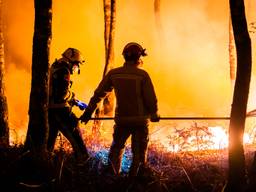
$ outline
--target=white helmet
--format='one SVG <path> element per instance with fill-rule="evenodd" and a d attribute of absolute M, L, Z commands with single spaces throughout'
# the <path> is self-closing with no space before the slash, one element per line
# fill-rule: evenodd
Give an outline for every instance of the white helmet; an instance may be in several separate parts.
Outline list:
<path fill-rule="evenodd" d="M 67 59 L 71 64 L 75 63 L 80 64 L 84 63 L 85 61 L 80 51 L 74 48 L 69 48 L 65 50 L 62 54 L 63 58 Z"/>

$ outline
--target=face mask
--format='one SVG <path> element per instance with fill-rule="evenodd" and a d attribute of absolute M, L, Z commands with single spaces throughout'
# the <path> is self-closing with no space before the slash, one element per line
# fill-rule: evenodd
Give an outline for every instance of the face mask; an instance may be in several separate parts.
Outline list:
<path fill-rule="evenodd" d="M 74 64 L 72 68 L 72 72 L 75 73 L 76 73 L 80 74 L 80 70 L 79 65 L 75 64 Z"/>

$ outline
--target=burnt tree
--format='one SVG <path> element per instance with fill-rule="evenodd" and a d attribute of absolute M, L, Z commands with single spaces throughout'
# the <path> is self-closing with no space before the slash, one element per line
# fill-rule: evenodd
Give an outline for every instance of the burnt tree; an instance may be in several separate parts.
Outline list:
<path fill-rule="evenodd" d="M 28 130 L 25 145 L 25 149 L 29 149 L 33 151 L 38 152 L 46 151 L 46 143 L 49 129 L 48 124 L 48 98 L 49 92 L 48 88 L 49 74 L 49 55 L 50 47 L 52 32 L 52 0 L 34 0 L 35 13 L 34 30 L 33 43 L 32 66 L 32 77 L 30 97 L 29 108 L 29 119 Z"/>
<path fill-rule="evenodd" d="M 112 69 L 114 65 L 114 36 L 115 32 L 116 12 L 116 1 L 114 0 L 103 0 L 104 10 L 104 32 L 105 52 L 105 65 L 103 73 L 103 78 L 108 72 L 108 71 Z M 105 97 L 103 101 L 96 110 L 95 115 L 95 117 L 99 117 L 102 115 L 106 115 L 111 116 L 113 115 L 115 98 L 114 95 L 113 91 Z M 93 124 L 93 134 L 95 135 L 99 134 L 99 129 L 103 123 L 99 120 L 95 120 Z"/>
<path fill-rule="evenodd" d="M 3 27 L 3 10 L 2 12 L 3 6 L 3 2 L 4 1 L 0 0 L 0 147 L 5 147 L 9 146 L 9 131 L 8 116 L 8 112 L 7 99 L 5 95 L 5 78 L 4 80 L 5 73 L 4 46 Z"/>
<path fill-rule="evenodd" d="M 245 174 L 245 161 L 243 145 L 243 138 L 245 123 L 247 105 L 249 90 L 251 74 L 251 65 L 252 60 L 251 55 L 251 42 L 247 27 L 247 23 L 245 13 L 244 0 L 230 0 L 231 17 L 234 35 L 236 49 L 237 67 L 236 77 L 233 97 L 233 101 L 231 111 L 231 116 L 229 128 L 229 163 L 228 182 L 224 192 L 242 191 L 246 183 Z"/>
<path fill-rule="evenodd" d="M 104 6 L 105 20 L 105 30 L 104 34 L 105 46 L 105 65 L 103 73 L 103 78 L 114 66 L 114 37 L 115 33 L 116 13 L 116 1 L 114 0 L 110 0 L 110 7 L 109 8 L 109 3 L 103 3 L 107 6 Z M 104 115 L 113 115 L 114 99 L 114 94 L 112 91 L 103 101 L 103 107 Z M 109 1 L 109 0 L 104 0 L 104 2 Z"/>

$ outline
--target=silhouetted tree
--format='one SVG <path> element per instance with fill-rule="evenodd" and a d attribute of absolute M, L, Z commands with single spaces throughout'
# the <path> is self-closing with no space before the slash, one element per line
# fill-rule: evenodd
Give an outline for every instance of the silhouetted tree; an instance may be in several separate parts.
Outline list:
<path fill-rule="evenodd" d="M 104 35 L 105 43 L 105 60 L 106 58 L 105 65 L 103 74 L 103 78 L 108 72 L 108 71 L 114 67 L 114 39 L 115 33 L 116 13 L 116 1 L 114 0 L 110 0 L 110 4 L 110 8 L 108 8 L 109 6 L 104 7 L 105 19 L 105 31 Z M 103 101 L 103 105 L 104 115 L 113 115 L 114 107 L 114 94 L 112 91 Z M 109 1 L 109 0 L 104 0 L 104 2 L 105 2 Z M 109 4 L 109 3 L 105 3 L 105 5 Z"/>
<path fill-rule="evenodd" d="M 8 112 L 7 99 L 5 95 L 5 79 L 4 81 L 5 71 L 4 52 L 4 46 L 3 27 L 3 10 L 2 12 L 3 6 L 3 2 L 4 1 L 0 0 L 0 146 L 1 146 L 5 147 L 9 145 L 9 131 L 8 116 Z"/>
<path fill-rule="evenodd" d="M 234 85 L 234 83 L 236 76 L 236 62 L 235 51 L 235 47 L 233 31 L 231 17 L 229 19 L 229 56 L 230 72 L 230 78 L 232 86 Z"/>
<path fill-rule="evenodd" d="M 243 138 L 245 123 L 247 105 L 249 90 L 251 74 L 251 42 L 247 27 L 247 23 L 245 13 L 244 0 L 230 0 L 230 6 L 232 23 L 234 34 L 235 43 L 237 52 L 237 70 L 234 91 L 232 107 L 231 112 L 231 116 L 229 128 L 229 163 L 228 182 L 224 192 L 242 191 L 246 183 L 245 174 L 245 161 L 243 145 Z"/>
<path fill-rule="evenodd" d="M 114 38 L 115 32 L 116 14 L 116 1 L 114 0 L 104 0 L 104 7 L 105 29 L 104 33 L 105 47 L 105 60 L 106 58 L 105 65 L 103 75 L 103 77 L 107 74 L 109 70 L 113 68 L 114 62 Z"/>
<path fill-rule="evenodd" d="M 48 88 L 49 74 L 49 55 L 50 47 L 52 32 L 52 0 L 34 0 L 35 14 L 34 30 L 33 43 L 32 68 L 32 77 L 30 97 L 29 110 L 29 120 L 27 136 L 25 145 L 25 149 L 29 149 L 37 152 L 41 152 L 46 150 L 46 144 L 48 133 L 48 98 L 49 92 Z"/>
<path fill-rule="evenodd" d="M 105 65 L 103 75 L 103 77 L 107 74 L 109 70 L 113 68 L 114 64 L 114 36 L 115 32 L 116 12 L 116 1 L 114 0 L 103 0 L 104 8 L 104 19 L 105 23 L 104 28 L 104 32 L 105 52 Z M 113 114 L 115 98 L 113 92 L 112 92 L 106 96 L 103 101 L 96 110 L 95 115 L 95 117 L 98 117 L 102 115 L 107 115 L 112 116 Z M 99 134 L 99 130 L 102 124 L 103 123 L 99 120 L 95 120 L 93 126 L 93 130 L 94 134 Z"/>

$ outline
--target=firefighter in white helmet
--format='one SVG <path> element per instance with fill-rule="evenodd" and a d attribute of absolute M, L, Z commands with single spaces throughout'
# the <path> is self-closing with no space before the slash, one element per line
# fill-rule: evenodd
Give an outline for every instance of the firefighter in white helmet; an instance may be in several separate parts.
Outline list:
<path fill-rule="evenodd" d="M 109 166 L 114 174 L 119 174 L 121 161 L 126 141 L 131 134 L 132 143 L 131 145 L 133 156 L 132 164 L 129 173 L 130 176 L 136 176 L 140 167 L 141 169 L 146 163 L 146 154 L 148 142 L 148 127 L 150 121 L 156 122 L 159 121 L 157 99 L 151 79 L 147 72 L 141 68 L 142 64 L 141 56 L 145 56 L 147 55 L 144 48 L 137 43 L 131 42 L 125 46 L 122 53 L 125 60 L 124 66 L 110 70 L 100 83 L 83 114 L 80 118 L 83 122 L 87 123 L 98 104 L 110 91 L 114 90 L 116 98 L 115 121 L 113 139 L 109 154 Z"/>
<path fill-rule="evenodd" d="M 79 74 L 80 72 L 80 64 L 84 64 L 84 60 L 80 51 L 74 48 L 67 48 L 63 53 L 61 58 L 56 60 L 51 66 L 50 71 L 50 79 L 49 102 L 49 131 L 48 144 L 47 146 L 49 151 L 53 151 L 58 132 L 60 131 L 68 140 L 71 144 L 76 156 L 79 158 L 82 157 L 88 157 L 88 153 L 84 142 L 78 126 L 79 124 L 78 118 L 76 116 L 72 111 L 72 106 L 77 105 L 77 101 L 75 98 L 75 94 L 71 90 L 72 82 L 70 78 L 71 75 L 76 72 Z"/>

